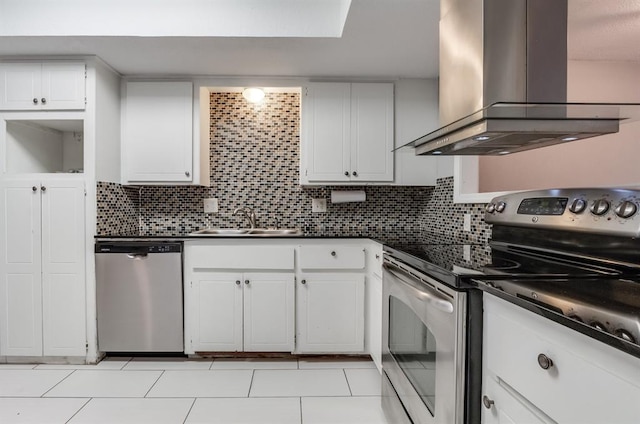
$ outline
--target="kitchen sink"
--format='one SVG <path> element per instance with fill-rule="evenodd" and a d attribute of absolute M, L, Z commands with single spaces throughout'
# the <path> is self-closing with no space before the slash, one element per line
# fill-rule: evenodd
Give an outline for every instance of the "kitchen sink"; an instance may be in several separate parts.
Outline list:
<path fill-rule="evenodd" d="M 237 236 L 256 236 L 267 237 L 290 236 L 302 236 L 302 232 L 298 229 L 284 229 L 262 228 L 233 229 L 231 228 L 207 228 L 190 233 L 191 236 L 218 236 L 222 237 Z"/>

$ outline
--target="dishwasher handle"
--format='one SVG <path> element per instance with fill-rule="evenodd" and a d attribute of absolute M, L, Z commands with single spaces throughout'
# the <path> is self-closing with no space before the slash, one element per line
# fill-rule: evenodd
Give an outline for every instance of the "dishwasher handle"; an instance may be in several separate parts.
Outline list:
<path fill-rule="evenodd" d="M 126 255 L 129 259 L 136 260 L 142 260 L 147 258 L 148 257 L 148 253 L 146 252 L 130 252 L 132 253 L 127 253 Z"/>

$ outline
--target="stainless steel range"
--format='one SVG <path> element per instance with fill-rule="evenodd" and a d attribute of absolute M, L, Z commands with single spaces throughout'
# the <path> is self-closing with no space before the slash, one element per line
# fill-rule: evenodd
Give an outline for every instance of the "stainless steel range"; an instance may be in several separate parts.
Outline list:
<path fill-rule="evenodd" d="M 491 241 L 486 245 L 463 243 L 434 239 L 418 245 L 385 247 L 383 339 L 383 408 L 393 423 L 479 423 L 480 402 L 482 311 L 481 291 L 489 292 L 640 358 L 640 191 L 596 189 L 566 189 L 516 193 L 496 198 L 487 205 L 485 220 L 493 225 Z"/>

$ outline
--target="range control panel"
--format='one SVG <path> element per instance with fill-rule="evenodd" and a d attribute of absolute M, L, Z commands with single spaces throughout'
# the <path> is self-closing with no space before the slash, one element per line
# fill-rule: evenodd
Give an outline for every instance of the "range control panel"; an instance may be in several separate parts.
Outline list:
<path fill-rule="evenodd" d="M 552 189 L 513 193 L 494 198 L 485 208 L 485 222 L 493 224 L 546 228 L 556 228 L 560 230 L 576 231 L 635 237 L 640 236 L 640 190 L 616 189 Z"/>

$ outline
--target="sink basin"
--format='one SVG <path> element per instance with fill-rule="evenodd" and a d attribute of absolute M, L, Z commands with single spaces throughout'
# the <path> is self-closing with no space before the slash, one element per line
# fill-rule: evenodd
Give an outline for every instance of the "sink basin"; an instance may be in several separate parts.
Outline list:
<path fill-rule="evenodd" d="M 256 236 L 267 237 L 290 236 L 302 236 L 302 232 L 298 229 L 279 229 L 265 228 L 243 229 L 221 228 L 207 228 L 190 233 L 191 236 L 218 236 L 222 237 L 237 236 Z"/>
<path fill-rule="evenodd" d="M 214 235 L 223 236 L 231 236 L 244 235 L 251 229 L 241 229 L 219 228 L 208 228 L 200 230 L 190 233 L 190 235 L 195 235 L 210 236 Z"/>

